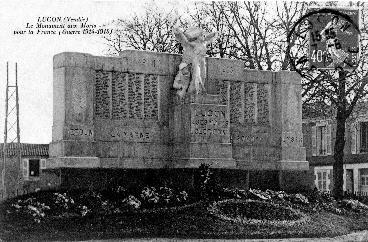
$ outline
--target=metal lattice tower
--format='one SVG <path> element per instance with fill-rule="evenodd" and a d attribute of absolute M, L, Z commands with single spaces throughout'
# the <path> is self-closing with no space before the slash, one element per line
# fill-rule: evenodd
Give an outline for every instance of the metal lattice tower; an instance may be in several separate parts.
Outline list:
<path fill-rule="evenodd" d="M 18 88 L 17 67 L 17 63 L 15 63 L 15 80 L 11 83 L 9 80 L 9 66 L 7 61 L 7 84 L 6 88 L 5 109 L 4 137 L 3 152 L 3 159 L 2 179 L 3 191 L 4 197 L 7 197 L 6 188 L 6 169 L 8 154 L 14 154 L 17 158 L 17 162 L 16 166 L 18 171 L 17 174 L 17 192 L 20 187 L 21 160 L 20 132 L 19 123 L 19 105 Z"/>

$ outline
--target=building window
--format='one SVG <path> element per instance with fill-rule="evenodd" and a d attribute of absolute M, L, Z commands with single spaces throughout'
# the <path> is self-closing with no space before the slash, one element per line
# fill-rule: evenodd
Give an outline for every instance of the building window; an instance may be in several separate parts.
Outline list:
<path fill-rule="evenodd" d="M 364 153 L 368 152 L 368 121 L 358 121 L 351 123 L 351 150 L 352 154 L 355 154 Z"/>
<path fill-rule="evenodd" d="M 361 122 L 360 125 L 360 152 L 368 152 L 368 122 Z"/>
<path fill-rule="evenodd" d="M 312 151 L 314 156 L 327 155 L 331 155 L 331 125 L 330 125 L 325 122 L 324 124 L 316 124 L 318 125 L 312 127 Z"/>
<path fill-rule="evenodd" d="M 327 153 L 327 138 L 326 140 L 327 127 L 325 126 L 317 126 L 317 154 L 320 155 L 326 155 Z"/>
<path fill-rule="evenodd" d="M 361 175 L 361 185 L 364 186 L 368 186 L 368 175 Z"/>
<path fill-rule="evenodd" d="M 29 176 L 32 177 L 39 177 L 40 171 L 40 160 L 38 159 L 30 159 L 29 162 Z"/>
<path fill-rule="evenodd" d="M 359 169 L 360 181 L 360 185 L 365 187 L 364 190 L 366 192 L 368 185 L 368 169 L 366 168 L 362 168 L 364 169 Z"/>
<path fill-rule="evenodd" d="M 46 159 L 23 159 L 23 176 L 25 180 L 39 178 L 40 174 L 40 170 L 46 168 Z"/>
<path fill-rule="evenodd" d="M 317 186 L 318 190 L 322 191 L 326 191 L 330 190 L 328 188 L 328 172 L 326 171 L 317 171 Z"/>

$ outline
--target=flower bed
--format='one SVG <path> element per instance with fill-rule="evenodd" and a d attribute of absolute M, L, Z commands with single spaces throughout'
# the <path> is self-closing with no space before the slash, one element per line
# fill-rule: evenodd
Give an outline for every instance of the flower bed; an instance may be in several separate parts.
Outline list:
<path fill-rule="evenodd" d="M 51 192 L 42 192 L 33 194 L 19 198 L 13 202 L 11 208 L 7 213 L 29 218 L 38 223 L 47 218 L 59 218 L 93 216 L 101 216 L 113 214 L 154 212 L 158 212 L 168 210 L 175 210 L 193 203 L 193 201 L 188 198 L 188 194 L 184 191 L 176 191 L 167 187 L 144 187 L 143 189 L 129 192 L 121 186 L 104 191 L 95 191 L 89 190 L 69 191 L 63 192 L 59 191 Z"/>
<path fill-rule="evenodd" d="M 292 224 L 304 222 L 308 220 L 308 216 L 301 212 L 297 210 L 287 207 L 267 202 L 252 200 L 237 200 L 232 199 L 228 200 L 225 200 L 213 203 L 209 210 L 212 214 L 222 219 L 237 222 L 249 224 L 275 224 L 273 225 L 281 224 L 285 225 L 286 224 L 292 225 Z"/>

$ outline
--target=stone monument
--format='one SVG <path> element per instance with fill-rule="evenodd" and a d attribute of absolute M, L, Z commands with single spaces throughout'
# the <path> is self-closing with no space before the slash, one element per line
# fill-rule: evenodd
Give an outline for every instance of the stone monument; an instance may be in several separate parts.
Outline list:
<path fill-rule="evenodd" d="M 81 53 L 61 53 L 54 56 L 53 129 L 50 156 L 47 163 L 48 169 L 60 171 L 60 185 L 89 184 L 92 180 L 102 184 L 104 179 L 112 176 L 111 170 L 121 170 L 137 179 L 144 173 L 150 174 L 162 170 L 164 175 L 176 170 L 176 181 L 180 176 L 187 180 L 187 174 L 203 163 L 209 164 L 224 176 L 224 182 L 230 182 L 237 171 L 240 179 L 246 178 L 250 182 L 264 180 L 266 185 L 275 182 L 282 188 L 284 174 L 297 174 L 308 169 L 302 138 L 301 91 L 301 79 L 296 73 L 285 71 L 277 72 L 246 70 L 242 61 L 216 58 L 203 58 L 203 48 L 198 59 L 194 60 L 181 55 L 130 50 L 123 51 L 119 57 L 102 57 Z M 171 89 L 181 83 L 185 86 L 182 76 L 188 76 L 188 71 L 200 78 L 188 85 L 189 92 L 176 92 Z M 203 68 L 185 69 L 190 65 L 194 66 L 204 61 L 207 69 Z M 278 176 L 267 177 L 272 173 Z"/>

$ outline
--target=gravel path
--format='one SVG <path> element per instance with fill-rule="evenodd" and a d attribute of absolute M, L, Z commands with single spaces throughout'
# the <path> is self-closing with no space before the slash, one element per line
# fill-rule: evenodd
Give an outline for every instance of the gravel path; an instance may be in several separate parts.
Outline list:
<path fill-rule="evenodd" d="M 245 241 L 264 242 L 302 242 L 307 241 L 314 242 L 335 241 L 339 241 L 343 242 L 348 241 L 368 241 L 368 230 L 364 231 L 362 231 L 349 234 L 335 237 L 331 238 L 303 238 L 295 239 L 297 238 L 281 239 L 261 240 L 247 240 Z"/>
<path fill-rule="evenodd" d="M 348 241 L 368 241 L 368 230 L 364 230 L 366 231 L 362 231 L 349 234 L 341 236 L 330 238 L 304 238 L 274 239 L 263 239 L 237 240 L 233 240 L 211 239 L 192 239 L 194 240 L 186 239 L 167 239 L 163 238 L 153 239 L 137 239 L 115 240 L 102 240 L 105 241 L 134 241 L 155 242 L 159 242 L 163 241 L 168 242 L 174 242 L 178 241 L 183 242 L 191 241 L 204 242 L 216 241 L 237 242 L 247 241 L 252 242 L 300 242 L 309 241 L 314 242 L 335 241 L 339 241 L 343 242 Z M 98 240 L 92 240 L 95 241 L 100 241 Z"/>

